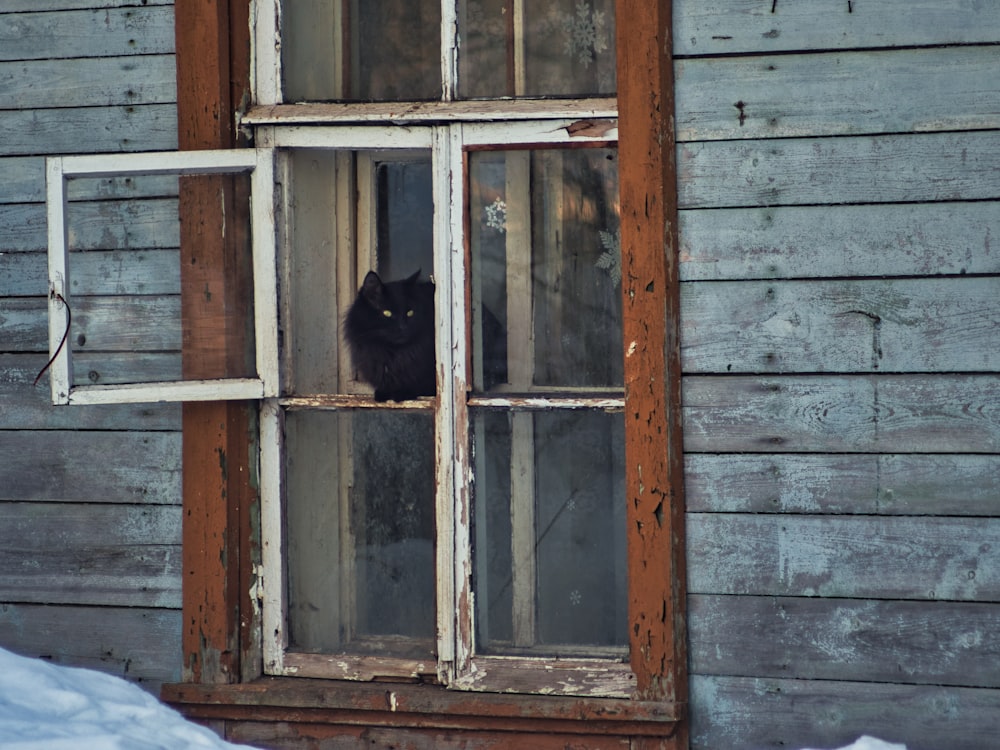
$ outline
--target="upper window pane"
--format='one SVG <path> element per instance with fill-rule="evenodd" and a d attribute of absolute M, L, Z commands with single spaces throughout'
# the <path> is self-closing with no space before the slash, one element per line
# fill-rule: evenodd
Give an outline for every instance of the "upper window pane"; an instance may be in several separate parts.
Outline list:
<path fill-rule="evenodd" d="M 623 384 L 617 164 L 615 148 L 568 148 L 473 152 L 470 156 L 470 244 L 472 252 L 473 380 L 476 391 L 506 390 L 520 393 L 558 389 L 619 389 Z"/>
<path fill-rule="evenodd" d="M 459 98 L 556 97 L 612 96 L 616 90 L 614 0 L 559 0 L 543 4 L 512 0 L 457 0 L 457 7 L 441 0 L 284 0 L 280 27 L 283 101 L 420 101 L 441 99 L 444 91 L 454 91 Z M 442 81 L 442 59 L 450 59 L 453 45 L 458 51 L 458 81 Z M 452 24 L 442 24 L 443 7 L 457 13 L 457 37 Z M 448 29 L 449 38 L 442 38 L 442 28 Z"/>
<path fill-rule="evenodd" d="M 285 101 L 390 101 L 439 99 L 442 91 L 440 56 L 441 4 L 437 0 L 287 0 L 282 5 L 282 83 Z"/>
<path fill-rule="evenodd" d="M 460 43 L 459 48 L 460 74 L 459 93 L 462 98 L 492 98 L 508 96 L 538 97 L 543 96 L 577 97 L 615 94 L 616 88 L 614 6 L 613 0 L 558 0 L 546 3 L 529 3 L 522 0 L 463 0 L 459 6 Z"/>

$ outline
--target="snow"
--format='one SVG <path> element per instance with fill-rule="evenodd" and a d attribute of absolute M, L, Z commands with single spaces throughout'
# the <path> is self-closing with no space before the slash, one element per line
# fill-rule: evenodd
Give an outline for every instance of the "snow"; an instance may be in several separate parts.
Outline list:
<path fill-rule="evenodd" d="M 851 745 L 838 749 L 841 750 L 906 750 L 906 745 L 885 742 L 868 736 L 863 736 Z"/>
<path fill-rule="evenodd" d="M 183 750 L 254 750 L 249 746 L 226 743 L 206 728 L 193 724 L 137 686 L 119 678 L 91 670 L 58 666 L 41 660 L 28 658 L 0 649 L 0 749 L 5 750 Z M 907 750 L 904 745 L 887 743 L 864 735 L 854 743 L 838 750 Z"/>
<path fill-rule="evenodd" d="M 137 686 L 119 678 L 91 670 L 58 666 L 41 660 L 28 658 L 0 649 L 0 747 L 4 750 L 229 750 L 249 747 L 224 742 L 209 730 L 187 721 L 176 711 L 158 702 L 154 697 Z"/>

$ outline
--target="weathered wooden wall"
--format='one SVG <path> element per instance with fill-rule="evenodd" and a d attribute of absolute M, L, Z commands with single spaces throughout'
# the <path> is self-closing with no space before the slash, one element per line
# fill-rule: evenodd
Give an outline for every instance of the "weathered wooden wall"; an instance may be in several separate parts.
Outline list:
<path fill-rule="evenodd" d="M 180 664 L 180 412 L 177 406 L 52 407 L 46 377 L 34 388 L 31 381 L 47 361 L 45 155 L 177 148 L 173 8 L 167 0 L 3 0 L 0 4 L 0 280 L 0 647 L 126 676 L 156 690 L 160 682 L 178 679 Z M 73 340 L 79 376 L 94 382 L 179 371 L 179 344 L 176 185 L 164 180 L 82 181 L 71 188 L 70 238 L 73 249 Z M 128 313 L 129 324 L 112 327 L 105 322 L 113 310 Z"/>
<path fill-rule="evenodd" d="M 689 622 L 693 748 L 834 747 L 868 733 L 920 750 L 992 747 L 996 741 L 1000 685 L 1000 251 L 1000 4 L 956 0 L 729 0 L 711 3 L 676 0 L 674 17 L 681 245 L 683 397 L 688 511 Z"/>

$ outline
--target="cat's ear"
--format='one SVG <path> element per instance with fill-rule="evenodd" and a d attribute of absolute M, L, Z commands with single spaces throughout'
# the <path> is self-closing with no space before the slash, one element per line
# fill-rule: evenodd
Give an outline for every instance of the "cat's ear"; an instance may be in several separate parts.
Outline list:
<path fill-rule="evenodd" d="M 418 279 L 421 273 L 422 269 L 418 269 L 416 272 L 409 277 L 405 279 L 405 283 L 410 284 L 414 284 Z"/>
<path fill-rule="evenodd" d="M 384 291 L 384 285 L 377 273 L 373 271 L 369 271 L 365 277 L 360 292 L 360 294 L 374 306 L 380 307 Z"/>

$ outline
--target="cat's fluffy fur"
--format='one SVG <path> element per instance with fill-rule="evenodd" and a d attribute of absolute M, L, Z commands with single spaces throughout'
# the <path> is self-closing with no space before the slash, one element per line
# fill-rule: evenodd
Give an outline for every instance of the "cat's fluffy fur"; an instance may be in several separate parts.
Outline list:
<path fill-rule="evenodd" d="M 405 280 L 385 282 L 373 271 L 369 271 L 344 321 L 344 332 L 351 354 L 352 362 L 359 378 L 373 386 L 375 399 L 401 401 L 418 397 L 436 395 L 434 328 L 434 287 L 431 282 L 419 281 L 419 271 Z"/>

